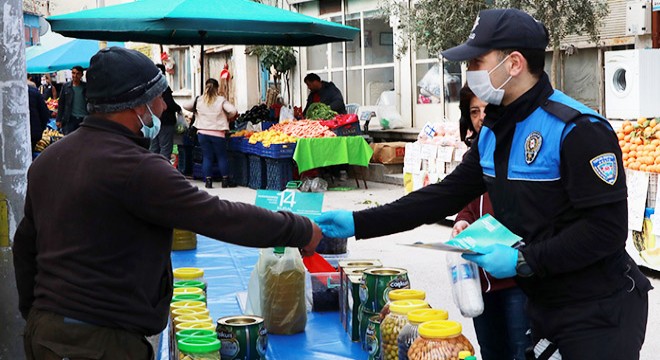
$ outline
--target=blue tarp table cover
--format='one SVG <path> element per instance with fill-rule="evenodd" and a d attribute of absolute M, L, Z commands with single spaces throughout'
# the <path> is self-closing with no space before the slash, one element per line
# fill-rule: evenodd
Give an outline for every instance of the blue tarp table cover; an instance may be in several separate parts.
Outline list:
<path fill-rule="evenodd" d="M 259 249 L 243 247 L 214 240 L 198 235 L 197 250 L 177 251 L 172 252 L 172 267 L 198 267 L 203 269 L 205 273 L 204 277 L 208 284 L 207 292 L 208 306 L 212 318 L 216 321 L 221 317 L 242 314 L 235 293 L 247 290 L 250 275 L 258 259 Z M 359 343 L 353 343 L 343 329 L 340 322 L 338 312 L 309 312 L 305 333 L 291 335 L 268 335 L 268 351 L 267 356 L 269 360 L 302 359 L 331 360 L 367 359 L 369 355 L 360 348 Z M 167 332 L 165 330 L 158 358 L 162 360 L 168 359 Z"/>

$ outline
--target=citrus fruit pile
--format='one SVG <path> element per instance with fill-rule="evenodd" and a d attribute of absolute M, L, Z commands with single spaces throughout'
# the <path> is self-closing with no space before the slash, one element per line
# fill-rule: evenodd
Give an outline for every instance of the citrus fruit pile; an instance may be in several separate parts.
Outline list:
<path fill-rule="evenodd" d="M 660 122 L 656 119 L 639 118 L 635 123 L 628 120 L 624 121 L 621 127 L 616 132 L 622 152 L 622 156 L 624 167 L 629 169 L 656 173 L 660 173 Z"/>

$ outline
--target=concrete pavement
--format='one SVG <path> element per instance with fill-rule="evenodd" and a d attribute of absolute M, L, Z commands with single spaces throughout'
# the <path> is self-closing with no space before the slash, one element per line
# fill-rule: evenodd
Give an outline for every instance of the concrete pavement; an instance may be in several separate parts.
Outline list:
<path fill-rule="evenodd" d="M 349 257 L 354 258 L 378 258 L 387 266 L 404 268 L 408 270 L 412 288 L 424 290 L 427 294 L 427 299 L 434 308 L 442 308 L 448 311 L 451 319 L 462 323 L 464 335 L 478 348 L 475 334 L 471 319 L 463 318 L 453 302 L 449 280 L 447 273 L 444 252 L 408 247 L 399 244 L 409 244 L 419 241 L 425 242 L 446 240 L 450 237 L 451 227 L 433 224 L 435 225 L 425 225 L 410 231 L 374 239 L 357 241 L 353 238 L 348 241 Z M 326 191 L 324 199 L 324 211 L 337 209 L 360 210 L 394 201 L 403 195 L 403 188 L 399 186 L 368 182 L 369 189 L 357 189 L 350 191 Z M 660 350 L 660 308 L 660 291 L 654 290 L 649 293 L 649 314 L 646 339 L 641 355 L 641 360 L 654 360 L 659 358 Z M 221 189 L 218 183 L 216 188 L 210 189 L 210 193 L 227 200 L 254 203 L 256 191 L 246 188 Z M 650 280 L 656 289 L 660 289 L 660 280 L 656 278 Z M 204 184 L 198 180 L 191 182 L 204 190 Z M 355 186 L 354 180 L 341 185 Z"/>

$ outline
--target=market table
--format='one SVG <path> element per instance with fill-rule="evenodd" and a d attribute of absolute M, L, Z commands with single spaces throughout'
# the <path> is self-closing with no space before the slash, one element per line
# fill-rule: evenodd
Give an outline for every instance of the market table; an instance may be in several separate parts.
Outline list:
<path fill-rule="evenodd" d="M 207 305 L 214 322 L 220 317 L 243 314 L 236 294 L 247 290 L 250 275 L 259 255 L 259 249 L 243 247 L 214 240 L 198 235 L 197 250 L 172 251 L 172 267 L 198 267 L 203 269 L 205 273 L 204 277 L 208 284 L 207 293 Z M 269 360 L 287 359 L 291 358 L 329 360 L 367 359 L 369 355 L 360 348 L 359 343 L 353 343 L 343 329 L 340 322 L 338 310 L 330 312 L 309 312 L 305 332 L 293 335 L 268 335 L 268 349 L 267 356 Z M 161 339 L 157 359 L 165 360 L 169 358 L 168 349 L 169 339 L 167 328 Z"/>
<path fill-rule="evenodd" d="M 359 136 L 339 136 L 330 138 L 302 138 L 297 141 L 296 148 L 293 157 L 297 164 L 299 172 L 303 172 L 311 169 L 328 166 L 346 164 L 367 167 L 371 158 L 373 151 L 363 137 Z"/>

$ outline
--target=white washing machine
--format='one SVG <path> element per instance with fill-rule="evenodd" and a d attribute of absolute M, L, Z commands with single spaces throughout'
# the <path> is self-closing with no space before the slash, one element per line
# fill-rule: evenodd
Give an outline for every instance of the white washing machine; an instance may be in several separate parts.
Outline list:
<path fill-rule="evenodd" d="M 605 103 L 606 117 L 612 119 L 635 119 L 641 117 L 660 117 L 660 49 L 637 49 L 605 52 Z"/>

